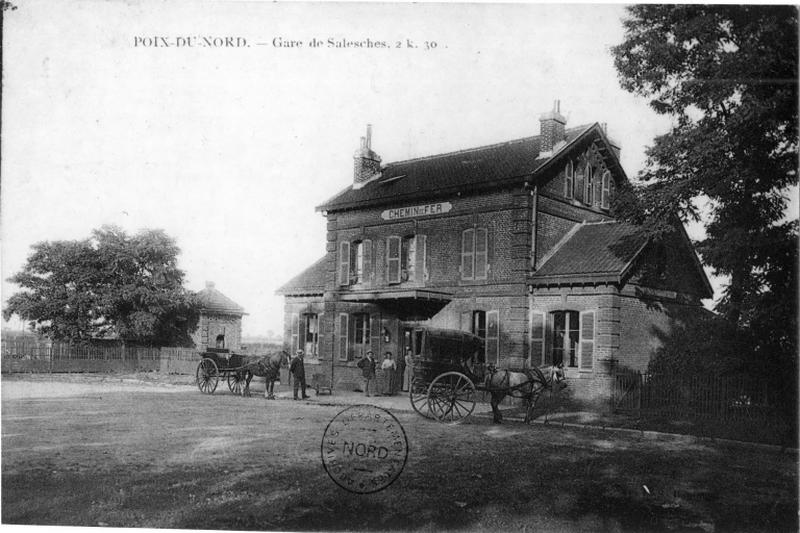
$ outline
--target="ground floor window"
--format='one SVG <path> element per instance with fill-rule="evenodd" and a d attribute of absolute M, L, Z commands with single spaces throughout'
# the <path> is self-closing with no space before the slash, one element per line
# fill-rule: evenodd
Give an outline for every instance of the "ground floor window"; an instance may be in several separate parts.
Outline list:
<path fill-rule="evenodd" d="M 579 315 L 577 311 L 557 311 L 552 313 L 553 334 L 552 351 L 552 363 L 556 365 L 563 363 L 565 366 L 574 367 L 578 366 L 576 349 L 579 341 Z"/>
<path fill-rule="evenodd" d="M 499 365 L 499 345 L 500 335 L 499 310 L 482 311 L 484 310 L 476 310 L 472 312 L 472 319 L 471 332 L 475 335 L 484 339 L 485 347 L 485 361 L 489 364 Z"/>
<path fill-rule="evenodd" d="M 371 319 L 369 313 L 355 313 L 351 314 L 343 313 L 339 313 L 336 324 L 336 342 L 335 347 L 337 358 L 343 361 L 350 361 L 356 358 L 364 357 L 367 351 L 371 350 Z"/>
<path fill-rule="evenodd" d="M 306 357 L 318 358 L 318 341 L 319 319 L 317 314 L 305 314 L 302 321 L 304 328 L 303 334 L 304 340 L 302 350 L 303 348 Z"/>

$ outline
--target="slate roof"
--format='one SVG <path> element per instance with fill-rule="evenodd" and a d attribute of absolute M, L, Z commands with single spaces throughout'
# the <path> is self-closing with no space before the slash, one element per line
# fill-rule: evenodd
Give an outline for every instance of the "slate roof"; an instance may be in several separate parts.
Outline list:
<path fill-rule="evenodd" d="M 200 302 L 202 311 L 224 314 L 236 315 L 240 316 L 246 314 L 243 307 L 238 304 L 223 294 L 214 287 L 214 284 L 209 282 L 204 289 L 196 293 L 196 295 Z"/>
<path fill-rule="evenodd" d="M 622 222 L 581 223 L 560 242 L 538 270 L 531 275 L 531 281 L 551 281 L 576 277 L 596 279 L 603 278 L 618 282 L 630 268 L 634 259 L 642 250 L 648 239 L 638 227 Z"/>
<path fill-rule="evenodd" d="M 466 192 L 479 186 L 528 175 L 542 167 L 550 158 L 539 158 L 540 148 L 540 136 L 533 136 L 492 145 L 386 164 L 381 170 L 381 177 L 367 183 L 361 189 L 355 189 L 351 186 L 319 206 L 316 210 L 325 211 L 355 207 L 362 207 L 367 203 L 393 202 L 408 197 L 455 192 Z M 567 145 L 589 130 L 595 124 L 590 124 L 564 130 Z"/>
<path fill-rule="evenodd" d="M 288 295 L 315 294 L 323 294 L 325 287 L 326 266 L 325 261 L 327 256 L 323 256 L 313 264 L 279 288 L 275 294 Z"/>

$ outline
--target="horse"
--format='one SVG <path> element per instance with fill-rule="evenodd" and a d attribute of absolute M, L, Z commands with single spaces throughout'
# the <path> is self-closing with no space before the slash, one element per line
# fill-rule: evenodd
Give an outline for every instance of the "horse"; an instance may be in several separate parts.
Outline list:
<path fill-rule="evenodd" d="M 260 356 L 242 356 L 241 365 L 238 371 L 238 379 L 245 379 L 245 386 L 242 391 L 242 396 L 250 396 L 249 384 L 254 376 L 265 377 L 265 399 L 275 399 L 274 392 L 274 382 L 278 380 L 280 368 L 288 366 L 290 358 L 289 354 L 285 351 L 281 351 L 272 355 Z"/>
<path fill-rule="evenodd" d="M 503 418 L 498 408 L 499 403 L 507 396 L 524 399 L 526 403 L 526 414 L 524 422 L 529 423 L 537 400 L 544 390 L 551 389 L 555 383 L 562 389 L 567 386 L 564 375 L 563 364 L 555 366 L 550 366 L 541 368 L 535 367 L 519 372 L 515 371 L 491 369 L 485 378 L 484 387 L 486 391 L 491 393 L 491 405 L 494 419 L 494 423 L 501 423 Z"/>

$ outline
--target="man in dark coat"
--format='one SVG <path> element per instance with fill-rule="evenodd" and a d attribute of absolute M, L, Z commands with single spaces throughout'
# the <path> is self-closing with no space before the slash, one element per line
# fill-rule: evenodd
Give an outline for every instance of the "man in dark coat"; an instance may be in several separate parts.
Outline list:
<path fill-rule="evenodd" d="M 364 391 L 366 397 L 370 396 L 369 388 L 371 383 L 375 380 L 376 374 L 376 362 L 372 351 L 368 351 L 365 358 L 361 359 L 356 365 L 362 370 L 362 375 L 365 381 Z"/>
<path fill-rule="evenodd" d="M 298 349 L 295 356 L 290 363 L 290 371 L 294 379 L 293 394 L 293 399 L 298 401 L 298 388 L 301 388 L 302 392 L 302 399 L 306 399 L 310 397 L 306 395 L 306 387 L 305 372 L 303 358 L 304 353 L 302 349 Z"/>

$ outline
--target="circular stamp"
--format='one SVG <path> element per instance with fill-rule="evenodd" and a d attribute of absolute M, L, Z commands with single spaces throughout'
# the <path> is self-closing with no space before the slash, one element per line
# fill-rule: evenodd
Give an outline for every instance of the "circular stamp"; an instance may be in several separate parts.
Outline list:
<path fill-rule="evenodd" d="M 330 478 L 339 486 L 354 493 L 367 494 L 384 489 L 397 479 L 406 464 L 408 453 L 408 441 L 404 430 L 397 418 L 385 409 L 370 405 L 361 404 L 346 408 L 337 414 L 329 423 L 324 432 L 321 447 L 322 463 Z"/>

